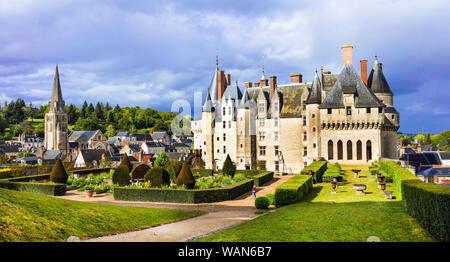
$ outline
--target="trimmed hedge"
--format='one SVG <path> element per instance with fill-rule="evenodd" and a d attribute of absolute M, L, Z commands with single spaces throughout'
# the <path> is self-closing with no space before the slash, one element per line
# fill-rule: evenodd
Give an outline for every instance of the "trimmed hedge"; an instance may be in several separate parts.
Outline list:
<path fill-rule="evenodd" d="M 322 177 L 322 182 L 330 182 L 333 180 L 333 176 L 337 176 L 338 177 L 337 181 L 340 182 L 344 181 L 343 180 L 343 176 L 341 174 L 341 168 L 339 164 L 337 163 L 334 164 L 329 166 L 325 172 Z"/>
<path fill-rule="evenodd" d="M 145 174 L 150 170 L 150 168 L 147 164 L 143 163 L 140 164 L 139 163 L 136 167 L 135 166 L 131 172 L 131 178 L 134 182 L 137 179 L 144 179 Z"/>
<path fill-rule="evenodd" d="M 266 183 L 272 180 L 273 178 L 274 172 L 266 171 L 267 172 L 263 172 L 257 175 L 255 175 L 251 177 L 254 181 L 254 185 L 258 187 L 261 186 Z"/>
<path fill-rule="evenodd" d="M 278 207 L 295 203 L 301 200 L 305 196 L 309 193 L 313 186 L 313 177 L 309 176 L 301 175 L 296 175 L 290 179 L 277 187 L 275 190 L 275 203 L 276 207 Z"/>
<path fill-rule="evenodd" d="M 420 224 L 437 240 L 443 242 L 450 242 L 450 187 L 442 186 L 431 183 L 424 183 L 408 170 L 403 168 L 392 161 L 380 161 L 380 168 L 385 174 L 393 179 L 395 187 L 401 192 L 402 198 L 405 202 L 408 214 L 417 219 Z"/>
<path fill-rule="evenodd" d="M 122 187 L 115 187 L 113 193 L 115 200 L 136 201 L 153 202 L 163 202 L 186 203 L 209 203 L 230 200 L 234 199 L 239 196 L 250 191 L 253 186 L 253 180 L 248 179 L 243 181 L 235 183 L 235 184 L 221 188 L 207 189 L 191 189 L 193 190 L 185 189 L 157 188 L 144 188 Z"/>
<path fill-rule="evenodd" d="M 128 172 L 132 172 L 131 171 L 133 167 L 130 161 L 129 160 L 128 156 L 125 152 L 124 154 L 119 165 L 120 166 L 126 166 L 128 168 Z"/>
<path fill-rule="evenodd" d="M 59 158 L 56 160 L 56 164 L 54 166 L 50 175 L 50 181 L 51 181 L 55 183 L 61 183 L 66 184 L 68 177 L 68 175 L 60 159 Z"/>
<path fill-rule="evenodd" d="M 240 174 L 239 173 L 244 175 L 245 177 L 250 178 L 256 175 L 263 174 L 261 173 L 265 173 L 268 171 L 262 170 L 238 170 L 237 169 L 236 174 Z"/>
<path fill-rule="evenodd" d="M 193 175 L 187 162 L 188 161 L 185 161 L 175 182 L 177 186 L 184 185 L 189 189 L 193 189 L 195 185 L 196 181 Z"/>
<path fill-rule="evenodd" d="M 0 180 L 0 187 L 5 188 L 11 190 L 21 191 L 40 194 L 45 195 L 56 196 L 60 196 L 65 195 L 66 189 L 66 184 L 58 183 L 46 183 L 26 182 L 32 180 L 38 180 L 49 179 L 51 175 L 48 174 L 44 175 L 39 175 L 13 178 Z"/>
<path fill-rule="evenodd" d="M 313 177 L 313 183 L 318 183 L 322 182 L 322 177 L 327 168 L 327 162 L 325 161 L 313 161 L 310 165 L 304 168 L 301 172 L 302 175 L 308 175 L 310 170 L 311 171 L 314 172 Z"/>
<path fill-rule="evenodd" d="M 108 172 L 113 168 L 91 168 L 89 169 L 79 169 L 71 170 L 69 171 L 73 174 L 84 175 L 92 174 L 96 174 Z"/>
<path fill-rule="evenodd" d="M 191 169 L 191 171 L 194 177 L 198 178 L 199 177 L 206 177 L 213 176 L 214 174 L 214 170 L 212 169 Z"/>
<path fill-rule="evenodd" d="M 12 177 L 12 170 L 9 168 L 5 168 L 7 169 L 0 170 L 0 179 L 2 179 Z"/>

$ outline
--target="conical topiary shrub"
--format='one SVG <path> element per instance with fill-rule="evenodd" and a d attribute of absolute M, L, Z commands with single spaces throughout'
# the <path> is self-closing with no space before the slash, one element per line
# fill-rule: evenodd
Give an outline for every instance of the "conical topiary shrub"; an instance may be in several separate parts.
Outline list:
<path fill-rule="evenodd" d="M 145 175 L 144 180 L 145 182 L 150 181 L 151 187 L 160 187 L 163 185 L 170 185 L 170 177 L 169 173 L 163 168 L 158 166 L 154 167 L 148 171 Z"/>
<path fill-rule="evenodd" d="M 194 186 L 196 182 L 196 181 L 191 171 L 187 162 L 188 161 L 185 161 L 176 180 L 176 182 L 177 186 L 184 185 L 189 189 L 192 189 Z"/>
<path fill-rule="evenodd" d="M 56 183 L 61 183 L 65 184 L 67 182 L 68 176 L 68 175 L 60 159 L 58 158 L 52 170 L 50 177 L 50 181 Z"/>
<path fill-rule="evenodd" d="M 222 171 L 223 175 L 225 175 L 233 177 L 235 173 L 236 169 L 236 167 L 231 160 L 231 159 L 229 155 L 227 155 L 226 159 L 223 166 Z"/>
<path fill-rule="evenodd" d="M 120 166 L 125 165 L 123 166 L 127 166 L 129 172 L 131 172 L 133 168 L 132 164 L 130 162 L 127 154 L 125 152 L 120 163 Z"/>
<path fill-rule="evenodd" d="M 120 186 L 125 186 L 130 184 L 130 177 L 128 167 L 124 165 L 120 165 L 113 171 L 112 180 L 113 184 L 116 184 Z"/>

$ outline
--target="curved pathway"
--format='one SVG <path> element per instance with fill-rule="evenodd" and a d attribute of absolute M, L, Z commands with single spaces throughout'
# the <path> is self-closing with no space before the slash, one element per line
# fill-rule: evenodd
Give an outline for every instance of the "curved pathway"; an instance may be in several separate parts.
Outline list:
<path fill-rule="evenodd" d="M 141 230 L 90 239 L 86 240 L 89 242 L 96 242 L 100 241 L 111 242 L 119 241 L 120 242 L 179 242 L 190 241 L 200 237 L 214 233 L 247 221 L 252 219 L 259 215 L 254 206 L 254 200 L 250 192 L 243 195 L 234 200 L 213 203 L 197 204 L 164 203 L 150 202 L 116 201 L 111 194 L 104 194 L 88 198 L 82 192 L 70 191 L 64 196 L 59 198 L 96 203 L 153 208 L 168 208 L 190 210 L 197 210 L 206 211 L 207 214 L 181 221 Z M 262 196 L 268 193 L 273 193 L 276 187 L 293 176 L 275 176 L 273 180 L 267 183 L 263 186 L 257 188 L 257 196 Z"/>

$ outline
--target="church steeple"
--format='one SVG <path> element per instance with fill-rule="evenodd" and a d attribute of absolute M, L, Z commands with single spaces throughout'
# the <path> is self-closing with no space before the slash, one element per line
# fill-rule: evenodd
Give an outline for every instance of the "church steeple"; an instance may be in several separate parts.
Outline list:
<path fill-rule="evenodd" d="M 53 86 L 51 99 L 49 105 L 49 111 L 64 111 L 65 104 L 63 98 L 62 99 L 62 94 L 60 82 L 59 75 L 58 65 L 56 65 L 56 69 L 55 73 Z"/>

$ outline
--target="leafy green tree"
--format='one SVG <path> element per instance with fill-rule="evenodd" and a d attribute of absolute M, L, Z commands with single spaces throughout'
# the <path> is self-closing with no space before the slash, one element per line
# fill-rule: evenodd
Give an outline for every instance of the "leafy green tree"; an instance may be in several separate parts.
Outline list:
<path fill-rule="evenodd" d="M 19 152 L 18 155 L 19 158 L 24 157 L 31 157 L 35 156 L 35 154 L 27 151 L 22 151 L 24 152 Z"/>
<path fill-rule="evenodd" d="M 113 137 L 116 133 L 116 131 L 113 125 L 111 124 L 109 125 L 108 125 L 106 129 L 105 136 L 109 137 Z"/>
<path fill-rule="evenodd" d="M 420 133 L 418 133 L 414 138 L 415 141 L 418 141 L 416 142 L 423 146 L 424 145 L 424 141 L 425 137 L 424 134 Z"/>
<path fill-rule="evenodd" d="M 169 160 L 168 156 L 165 152 L 161 152 L 156 158 L 154 162 L 154 164 L 155 166 L 164 167 L 168 161 Z"/>
<path fill-rule="evenodd" d="M 75 124 L 77 120 L 80 115 L 76 106 L 72 104 L 68 105 L 70 106 L 66 106 L 66 111 L 68 118 L 68 124 L 71 125 Z"/>
<path fill-rule="evenodd" d="M 425 135 L 424 142 L 425 145 L 430 145 L 432 142 L 431 138 L 431 134 L 430 133 L 426 133 Z"/>
<path fill-rule="evenodd" d="M 86 118 L 88 115 L 88 105 L 86 101 L 85 100 L 81 108 L 81 116 L 82 118 Z"/>

